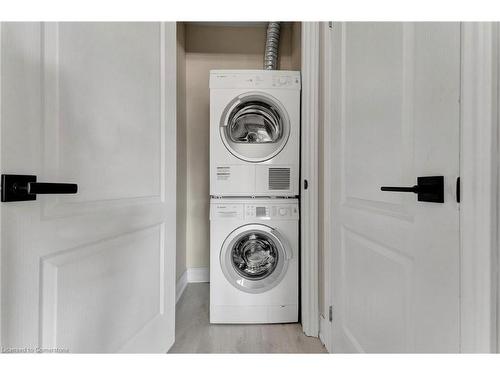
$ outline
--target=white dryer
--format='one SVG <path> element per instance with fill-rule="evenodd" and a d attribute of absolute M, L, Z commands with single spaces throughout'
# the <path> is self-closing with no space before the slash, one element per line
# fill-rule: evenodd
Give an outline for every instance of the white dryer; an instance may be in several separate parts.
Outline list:
<path fill-rule="evenodd" d="M 300 105 L 300 72 L 273 70 L 212 70 L 210 74 L 210 196 L 297 196 L 299 192 Z"/>
<path fill-rule="evenodd" d="M 273 323 L 298 322 L 298 317 L 299 207 L 297 199 L 264 199 L 212 198 L 210 206 L 211 243 L 210 250 L 210 323 Z"/>

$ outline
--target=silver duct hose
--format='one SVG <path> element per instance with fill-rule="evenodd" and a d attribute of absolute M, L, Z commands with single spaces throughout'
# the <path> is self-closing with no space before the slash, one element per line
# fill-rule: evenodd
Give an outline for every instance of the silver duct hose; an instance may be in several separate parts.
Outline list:
<path fill-rule="evenodd" d="M 279 49 L 280 29 L 280 22 L 268 22 L 267 32 L 265 49 L 264 58 L 264 70 L 276 70 L 278 65 L 278 53 Z"/>

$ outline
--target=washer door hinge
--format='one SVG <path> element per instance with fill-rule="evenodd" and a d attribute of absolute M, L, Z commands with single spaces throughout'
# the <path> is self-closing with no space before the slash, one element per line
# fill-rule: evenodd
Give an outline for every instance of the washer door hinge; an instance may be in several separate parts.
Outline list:
<path fill-rule="evenodd" d="M 456 199 L 457 203 L 460 203 L 460 177 L 457 177 L 456 184 Z"/>

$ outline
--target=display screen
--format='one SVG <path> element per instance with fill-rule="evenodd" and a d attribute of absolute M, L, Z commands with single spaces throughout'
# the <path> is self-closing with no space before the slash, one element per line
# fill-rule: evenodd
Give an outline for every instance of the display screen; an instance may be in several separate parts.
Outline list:
<path fill-rule="evenodd" d="M 256 207 L 256 216 L 259 217 L 265 217 L 266 215 L 266 208 L 264 207 Z"/>

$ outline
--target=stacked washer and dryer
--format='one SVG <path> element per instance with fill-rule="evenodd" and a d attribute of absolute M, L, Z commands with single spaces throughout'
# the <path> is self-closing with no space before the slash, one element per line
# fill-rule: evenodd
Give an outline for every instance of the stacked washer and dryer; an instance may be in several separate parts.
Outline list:
<path fill-rule="evenodd" d="M 210 223 L 211 230 L 210 251 L 210 323 L 277 323 L 298 322 L 299 281 L 299 201 L 300 93 L 300 73 L 293 71 L 265 70 L 213 70 L 210 74 Z"/>

